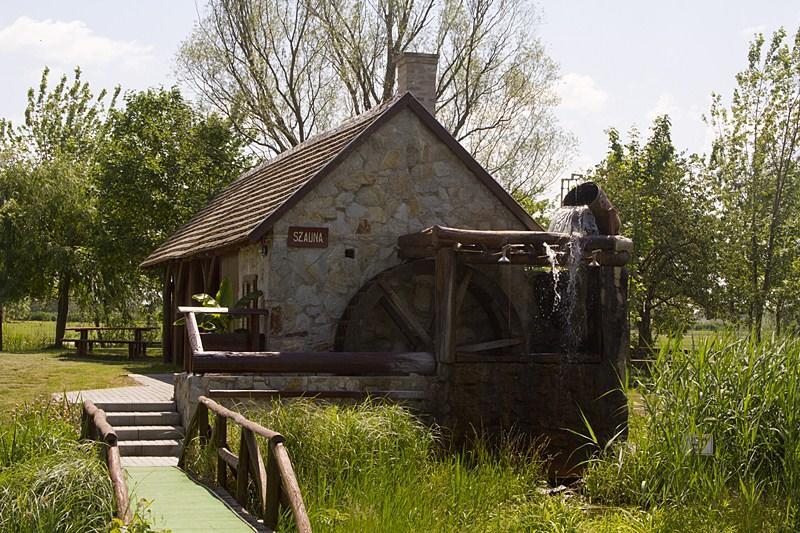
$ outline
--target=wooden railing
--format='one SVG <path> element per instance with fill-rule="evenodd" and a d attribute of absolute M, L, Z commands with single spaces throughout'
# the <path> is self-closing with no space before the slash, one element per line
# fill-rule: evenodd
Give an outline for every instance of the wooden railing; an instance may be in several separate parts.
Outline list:
<path fill-rule="evenodd" d="M 185 468 L 187 450 L 196 434 L 199 446 L 203 447 L 212 443 L 217 451 L 216 477 L 218 485 L 233 496 L 243 507 L 247 507 L 249 496 L 249 482 L 253 481 L 257 498 L 257 508 L 249 510 L 263 519 L 266 526 L 274 530 L 277 526 L 281 504 L 288 506 L 292 512 L 299 533 L 311 533 L 311 527 L 302 496 L 282 435 L 249 420 L 240 414 L 226 408 L 205 396 L 199 396 L 197 407 L 186 431 L 179 467 Z M 240 427 L 239 456 L 233 453 L 228 444 L 228 419 Z M 266 439 L 268 454 L 265 462 L 255 437 Z M 235 480 L 235 488 L 228 489 L 228 473 L 229 469 Z M 209 423 L 209 411 L 215 415 L 213 429 Z"/>
<path fill-rule="evenodd" d="M 113 428 L 107 420 L 105 412 L 89 400 L 84 400 L 81 424 L 81 439 L 89 439 L 102 442 L 106 444 L 105 457 L 114 492 L 116 508 L 116 516 L 127 525 L 131 520 L 131 512 L 127 485 L 121 464 L 119 449 L 117 445 L 118 438 Z"/>

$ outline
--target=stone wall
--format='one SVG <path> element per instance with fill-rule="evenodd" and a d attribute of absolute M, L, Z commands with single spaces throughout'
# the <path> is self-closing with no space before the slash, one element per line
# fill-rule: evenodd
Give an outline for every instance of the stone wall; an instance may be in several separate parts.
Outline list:
<path fill-rule="evenodd" d="M 332 348 L 336 325 L 350 300 L 362 285 L 379 273 L 399 263 L 396 246 L 398 236 L 417 231 L 436 224 L 481 229 L 526 229 L 523 225 L 411 111 L 403 110 L 381 127 L 276 223 L 269 248 L 269 257 L 259 256 L 266 284 L 260 283 L 268 304 L 280 315 L 279 330 L 272 332 L 271 349 L 291 351 L 312 350 L 321 352 Z M 323 249 L 287 248 L 288 226 L 323 226 L 329 228 L 329 246 Z"/>

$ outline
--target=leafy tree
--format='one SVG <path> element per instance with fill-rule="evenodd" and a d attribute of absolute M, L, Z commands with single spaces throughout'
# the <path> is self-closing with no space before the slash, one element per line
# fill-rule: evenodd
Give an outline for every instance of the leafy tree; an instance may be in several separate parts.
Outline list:
<path fill-rule="evenodd" d="M 94 241 L 95 270 L 94 291 L 87 296 L 95 305 L 108 310 L 115 306 L 124 310 L 124 304 L 135 298 L 150 300 L 157 294 L 152 278 L 137 268 L 140 262 L 194 213 L 207 203 L 210 197 L 235 178 L 249 162 L 242 152 L 242 139 L 233 133 L 229 123 L 216 115 L 203 115 L 194 110 L 183 98 L 177 88 L 126 93 L 124 100 L 124 109 L 111 112 L 106 140 L 98 157 L 96 178 L 98 215 Z"/>
<path fill-rule="evenodd" d="M 31 174 L 24 161 L 19 160 L 14 147 L 10 146 L 9 139 L 3 135 L 0 145 L 0 352 L 3 348 L 3 324 L 5 307 L 9 304 L 14 303 L 31 294 L 41 294 L 47 285 L 41 267 L 46 258 L 42 248 L 42 243 L 37 237 L 38 223 L 42 219 L 26 200 L 37 197 Z M 0 124 L 1 130 L 5 124 Z"/>
<path fill-rule="evenodd" d="M 227 116 L 255 147 L 268 154 L 279 153 L 347 116 L 357 114 L 388 100 L 394 92 L 396 63 L 402 52 L 416 49 L 436 51 L 440 57 L 437 85 L 437 117 L 511 192 L 537 193 L 561 170 L 574 141 L 558 127 L 552 112 L 558 100 L 555 91 L 558 69 L 532 31 L 536 23 L 527 0 L 443 0 L 362 2 L 350 0 L 208 0 L 205 14 L 178 54 L 179 71 L 205 102 Z"/>
<path fill-rule="evenodd" d="M 622 233 L 634 241 L 635 253 L 629 266 L 631 277 L 629 298 L 632 317 L 637 324 L 639 349 L 647 349 L 653 346 L 653 329 L 668 327 L 689 319 L 693 308 L 709 306 L 716 280 L 714 198 L 700 174 L 702 169 L 698 163 L 676 152 L 671 139 L 668 116 L 655 118 L 648 141 L 642 147 L 637 130 L 632 130 L 630 142 L 623 144 L 617 131 L 613 129 L 609 131 L 609 151 L 606 157 L 595 169 L 591 178 L 599 182 L 622 215 Z"/>
<path fill-rule="evenodd" d="M 56 329 L 56 346 L 60 346 L 67 320 L 70 293 L 74 283 L 79 283 L 90 268 L 87 260 L 90 247 L 95 206 L 92 190 L 92 171 L 98 147 L 103 137 L 107 111 L 105 90 L 94 96 L 87 83 L 82 81 L 80 68 L 75 70 L 70 82 L 65 74 L 52 89 L 48 84 L 49 70 L 45 67 L 38 89 L 29 89 L 24 123 L 18 127 L 7 124 L 4 130 L 9 139 L 17 145 L 28 170 L 27 184 L 33 185 L 18 196 L 18 201 L 28 204 L 29 208 L 23 210 L 27 215 L 41 221 L 29 238 L 44 250 L 46 259 L 36 267 L 55 282 L 58 301 L 58 311 Z M 115 93 L 111 101 L 111 108 L 114 104 Z"/>
<path fill-rule="evenodd" d="M 797 298 L 786 288 L 798 255 L 797 231 L 798 185 L 798 165 L 800 134 L 800 30 L 788 43 L 786 32 L 780 28 L 767 43 L 763 35 L 758 35 L 750 45 L 747 68 L 736 76 L 737 85 L 729 108 L 724 105 L 720 96 L 715 94 L 709 120 L 716 132 L 709 168 L 718 183 L 726 231 L 722 248 L 724 271 L 724 294 L 729 316 L 736 318 L 746 317 L 747 324 L 760 337 L 766 311 L 771 307 L 779 318 L 787 297 Z"/>

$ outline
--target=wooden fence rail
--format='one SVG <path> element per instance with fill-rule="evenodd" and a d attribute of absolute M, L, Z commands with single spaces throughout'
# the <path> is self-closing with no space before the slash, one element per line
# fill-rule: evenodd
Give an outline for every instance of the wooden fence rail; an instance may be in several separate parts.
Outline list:
<path fill-rule="evenodd" d="M 299 533 L 311 533 L 311 525 L 289 455 L 285 447 L 283 436 L 258 424 L 204 396 L 200 396 L 197 407 L 185 433 L 183 450 L 179 462 L 179 467 L 185 467 L 187 449 L 196 435 L 201 448 L 212 443 L 217 451 L 217 465 L 216 472 L 217 482 L 220 487 L 234 496 L 243 507 L 248 506 L 250 480 L 254 484 L 258 507 L 249 511 L 263 518 L 265 525 L 274 530 L 277 526 L 280 507 L 282 503 L 291 509 Z M 239 455 L 234 454 L 228 444 L 228 419 L 240 427 Z M 264 438 L 268 445 L 266 462 L 262 455 L 256 437 Z M 229 470 L 235 480 L 235 487 L 228 488 L 228 474 Z M 213 429 L 209 422 L 209 411 L 215 415 Z"/>
<path fill-rule="evenodd" d="M 103 442 L 106 446 L 105 458 L 107 465 L 115 496 L 116 516 L 127 525 L 131 520 L 131 513 L 128 489 L 121 463 L 120 453 L 117 444 L 117 434 L 107 420 L 105 412 L 89 400 L 84 400 L 81 424 L 81 439 L 88 439 Z"/>

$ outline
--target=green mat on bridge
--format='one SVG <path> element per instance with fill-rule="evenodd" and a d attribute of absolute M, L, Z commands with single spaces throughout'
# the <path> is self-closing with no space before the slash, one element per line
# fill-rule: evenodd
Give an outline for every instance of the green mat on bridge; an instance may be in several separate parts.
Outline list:
<path fill-rule="evenodd" d="M 168 529 L 175 533 L 221 531 L 233 533 L 245 532 L 251 533 L 255 530 L 204 486 L 197 483 L 176 467 L 127 467 L 129 489 L 132 504 L 142 498 L 151 502 L 149 507 L 151 520 L 157 529 Z"/>

